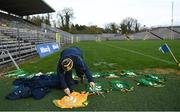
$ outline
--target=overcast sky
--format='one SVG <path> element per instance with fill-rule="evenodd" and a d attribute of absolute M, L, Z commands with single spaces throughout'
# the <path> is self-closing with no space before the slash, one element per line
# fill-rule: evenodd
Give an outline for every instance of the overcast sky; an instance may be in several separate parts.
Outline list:
<path fill-rule="evenodd" d="M 74 15 L 75 18 L 71 21 L 75 24 L 88 25 L 97 25 L 103 28 L 105 24 L 113 22 L 120 24 L 121 20 L 127 17 L 132 17 L 138 20 L 141 25 L 145 25 L 149 27 L 154 26 L 162 26 L 167 25 L 165 26 L 171 25 L 171 23 L 172 1 L 174 2 L 174 25 L 180 25 L 180 0 L 44 0 L 45 1 L 53 8 L 56 12 L 68 7 L 73 9 Z M 56 14 L 54 12 L 54 19 Z"/>

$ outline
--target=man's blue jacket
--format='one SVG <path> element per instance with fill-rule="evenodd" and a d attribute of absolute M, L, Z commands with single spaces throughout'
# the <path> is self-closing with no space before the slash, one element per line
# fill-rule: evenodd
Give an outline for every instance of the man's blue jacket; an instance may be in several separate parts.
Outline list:
<path fill-rule="evenodd" d="M 88 82 L 94 82 L 93 78 L 90 71 L 87 66 L 83 60 L 83 55 L 81 50 L 79 49 L 81 48 L 75 47 L 69 47 L 71 48 L 67 48 L 62 51 L 60 57 L 57 67 L 57 74 L 60 78 L 60 84 L 61 88 L 65 89 L 66 88 L 70 88 L 71 90 L 71 85 L 73 85 L 73 81 L 74 81 L 72 78 L 72 70 L 67 72 L 64 71 L 62 67 L 61 62 L 66 58 L 71 58 L 73 61 L 73 69 L 77 70 L 76 71 L 76 73 L 85 74 L 88 80 Z"/>

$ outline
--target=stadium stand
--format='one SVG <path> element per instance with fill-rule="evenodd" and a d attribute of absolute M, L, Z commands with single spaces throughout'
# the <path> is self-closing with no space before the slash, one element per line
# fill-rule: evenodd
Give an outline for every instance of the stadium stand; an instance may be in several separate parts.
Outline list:
<path fill-rule="evenodd" d="M 7 14 L 3 13 L 0 13 L 0 18 L 1 16 L 0 20 L 1 24 L 3 24 L 5 25 L 3 26 L 15 27 L 24 28 L 33 29 L 37 29 L 39 28 L 26 20 L 24 20 L 21 18 Z M 4 25 L 2 25 L 0 25 L 2 26 Z"/>
<path fill-rule="evenodd" d="M 173 27 L 174 31 L 176 31 L 179 35 L 180 33 L 180 27 L 176 26 L 178 27 Z"/>
<path fill-rule="evenodd" d="M 174 27 L 172 31 L 170 27 L 156 27 L 158 28 L 154 28 L 150 30 L 139 32 L 131 34 L 130 34 L 127 36 L 131 39 L 129 40 L 140 39 L 144 39 L 142 40 L 151 39 L 149 40 L 158 39 L 166 39 L 164 40 L 168 39 L 171 39 L 171 35 L 173 35 L 173 39 L 180 39 L 180 33 L 179 34 L 178 30 L 180 31 L 180 27 Z M 125 34 L 124 36 L 123 34 L 123 38 L 126 38 Z"/>
<path fill-rule="evenodd" d="M 171 35 L 170 36 L 171 32 L 169 29 L 165 28 L 157 28 L 159 29 L 151 30 L 150 32 L 158 36 L 160 37 L 158 38 L 166 39 L 170 39 Z"/>
<path fill-rule="evenodd" d="M 79 40 L 82 41 L 95 41 L 97 36 L 96 34 L 74 34 L 75 37 L 79 37 Z"/>
<path fill-rule="evenodd" d="M 30 22 L 26 20 L 22 19 L 22 16 L 34 14 L 38 14 L 45 13 L 54 12 L 54 10 L 50 7 L 42 0 L 34 0 L 30 1 L 26 0 L 1 0 L 0 3 L 0 67 L 6 66 L 10 64 L 11 64 L 11 60 L 7 52 L 9 52 L 15 60 L 20 61 L 25 59 L 30 58 L 36 54 L 37 54 L 36 51 L 35 46 L 38 44 L 50 42 L 55 42 L 55 38 L 56 32 L 48 29 L 46 29 L 46 33 L 41 27 L 36 26 Z"/>
<path fill-rule="evenodd" d="M 16 60 L 27 58 L 28 58 L 34 55 L 35 53 L 36 55 L 35 46 L 36 45 L 31 45 L 33 44 L 26 42 L 28 43 L 22 42 L 24 41 L 19 41 L 15 38 L 11 38 L 10 36 L 5 36 L 4 34 L 0 33 L 0 49 L 1 53 L 0 60 L 0 65 L 3 65 L 8 63 L 11 62 L 10 58 L 6 51 L 7 50 L 11 53 L 12 57 Z M 4 51 L 5 53 L 2 52 Z"/>
<path fill-rule="evenodd" d="M 177 38 L 180 39 L 180 27 L 176 26 L 172 28 L 170 27 L 166 27 L 173 32 L 174 32 L 173 35 L 173 36 L 176 40 Z"/>
<path fill-rule="evenodd" d="M 99 38 L 101 38 L 99 39 L 103 41 L 114 40 L 124 40 L 125 38 L 121 36 L 123 35 L 119 34 L 111 34 L 105 33 L 107 34 L 104 33 L 102 34 L 73 34 L 74 37 L 79 37 L 79 40 L 82 41 L 96 41 L 98 37 Z"/>
<path fill-rule="evenodd" d="M 173 35 L 174 39 L 180 39 L 180 27 L 174 27 L 172 31 L 169 27 L 156 27 L 158 28 L 154 28 L 150 30 L 145 31 L 141 31 L 139 32 L 126 35 L 124 34 L 125 35 L 117 34 L 76 34 L 72 35 L 75 37 L 79 37 L 80 41 L 97 41 L 95 40 L 99 37 L 102 40 L 145 40 L 149 39 L 147 40 L 165 39 L 171 39 L 171 32 Z"/>
<path fill-rule="evenodd" d="M 99 35 L 100 36 L 102 40 L 123 40 L 125 38 L 121 38 L 121 34 L 106 34 L 108 33 Z"/>
<path fill-rule="evenodd" d="M 131 40 L 148 40 L 146 39 L 151 40 L 157 39 L 157 37 L 153 35 L 148 31 L 141 31 L 143 32 L 139 32 L 128 35 Z"/>

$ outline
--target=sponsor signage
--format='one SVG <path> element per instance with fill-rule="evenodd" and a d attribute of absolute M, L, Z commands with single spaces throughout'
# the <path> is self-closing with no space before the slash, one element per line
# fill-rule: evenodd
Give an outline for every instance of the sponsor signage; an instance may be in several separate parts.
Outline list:
<path fill-rule="evenodd" d="M 40 44 L 36 45 L 36 49 L 40 57 L 42 58 L 52 54 L 55 52 L 59 51 L 60 49 L 59 44 L 57 43 L 47 43 L 43 44 Z"/>

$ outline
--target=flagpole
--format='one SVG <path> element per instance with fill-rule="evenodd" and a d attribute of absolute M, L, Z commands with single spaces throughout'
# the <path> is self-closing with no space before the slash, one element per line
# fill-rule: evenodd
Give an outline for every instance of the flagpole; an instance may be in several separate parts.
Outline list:
<path fill-rule="evenodd" d="M 178 65 L 179 67 L 179 63 L 171 50 L 167 44 L 166 42 L 165 44 L 168 48 L 173 58 Z"/>

